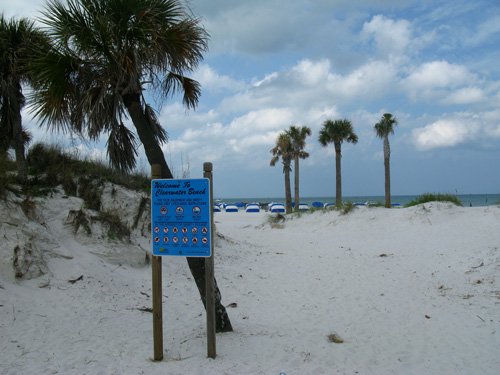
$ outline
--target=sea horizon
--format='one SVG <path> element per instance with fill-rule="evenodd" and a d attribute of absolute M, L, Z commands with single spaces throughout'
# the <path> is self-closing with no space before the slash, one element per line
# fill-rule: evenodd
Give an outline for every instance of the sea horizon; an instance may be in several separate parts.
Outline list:
<path fill-rule="evenodd" d="M 490 194 L 454 194 L 462 202 L 463 206 L 472 207 L 496 205 L 500 205 L 500 193 Z M 235 198 L 217 197 L 216 199 L 228 204 L 258 202 L 262 204 L 273 202 L 284 203 L 285 199 L 284 197 L 249 197 Z M 373 203 L 385 203 L 385 195 L 361 195 L 359 196 L 344 196 L 342 200 L 345 202 L 360 203 L 364 203 L 368 202 Z M 310 205 L 314 202 L 331 203 L 335 202 L 335 196 L 309 196 L 309 197 L 300 197 L 300 203 Z M 391 195 L 391 203 L 403 206 L 423 194 L 418 194 L 414 195 Z"/>

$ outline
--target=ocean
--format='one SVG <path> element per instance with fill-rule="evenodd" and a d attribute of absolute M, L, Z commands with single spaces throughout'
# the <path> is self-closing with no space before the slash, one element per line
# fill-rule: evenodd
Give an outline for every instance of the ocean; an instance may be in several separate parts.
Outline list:
<path fill-rule="evenodd" d="M 500 194 L 467 194 L 463 195 L 456 195 L 466 207 L 473 206 L 471 207 L 496 205 L 500 205 Z M 228 204 L 258 202 L 262 204 L 273 202 L 277 202 L 284 203 L 284 197 L 250 197 L 246 198 L 219 198 L 220 201 Z M 374 203 L 378 202 L 383 204 L 385 201 L 385 196 L 347 196 L 342 198 L 344 202 L 361 203 L 369 202 Z M 334 197 L 304 197 L 300 199 L 300 204 L 312 204 L 312 202 L 332 203 L 336 202 Z M 403 206 L 417 197 L 417 195 L 395 195 L 391 197 L 391 203 Z"/>

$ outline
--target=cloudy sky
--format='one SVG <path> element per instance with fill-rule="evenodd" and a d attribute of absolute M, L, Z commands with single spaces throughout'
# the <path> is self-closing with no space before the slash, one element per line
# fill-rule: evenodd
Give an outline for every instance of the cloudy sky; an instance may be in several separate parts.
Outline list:
<path fill-rule="evenodd" d="M 335 174 L 333 145 L 324 149 L 318 142 L 319 130 L 326 119 L 350 119 L 359 138 L 358 145 L 343 144 L 342 172 L 344 196 L 365 195 L 384 195 L 382 141 L 375 136 L 373 126 L 385 112 L 391 112 L 399 122 L 391 141 L 392 193 L 397 195 L 443 192 L 463 194 L 478 193 L 500 193 L 500 47 L 500 3 L 496 0 L 211 0 L 190 0 L 188 4 L 210 34 L 209 52 L 193 76 L 202 84 L 202 97 L 196 110 L 187 112 L 176 99 L 157 104 L 162 125 L 168 130 L 170 141 L 164 148 L 167 159 L 178 177 L 189 167 L 191 177 L 201 177 L 203 161 L 211 161 L 214 166 L 215 195 L 219 197 L 279 197 L 284 195 L 282 167 L 269 167 L 272 148 L 278 133 L 292 125 L 306 125 L 313 131 L 305 149 L 311 154 L 301 165 L 301 196 L 334 196 Z M 40 0 L 0 0 L 5 15 L 36 17 L 44 2 Z M 54 142 L 67 142 L 64 135 L 48 134 L 25 114 L 37 138 Z M 81 152 L 101 155 L 102 143 L 84 145 Z M 141 161 L 142 168 L 148 171 L 146 161 Z"/>

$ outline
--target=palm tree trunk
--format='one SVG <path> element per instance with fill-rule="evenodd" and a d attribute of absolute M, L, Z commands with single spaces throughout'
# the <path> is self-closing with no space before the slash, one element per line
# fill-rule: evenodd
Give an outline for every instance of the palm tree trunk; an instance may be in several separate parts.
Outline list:
<path fill-rule="evenodd" d="M 124 103 L 127 109 L 142 144 L 143 144 L 146 156 L 150 165 L 157 164 L 161 165 L 161 178 L 174 178 L 167 164 L 162 150 L 154 135 L 154 134 L 150 126 L 141 103 L 139 94 L 128 94 L 123 96 Z"/>
<path fill-rule="evenodd" d="M 342 206 L 342 191 L 341 170 L 341 145 L 339 144 L 335 144 L 336 169 L 336 207 L 339 207 L 338 208 Z"/>
<path fill-rule="evenodd" d="M 300 157 L 296 156 L 294 162 L 294 191 L 295 207 L 295 211 L 299 211 L 299 176 L 299 158 Z"/>
<path fill-rule="evenodd" d="M 384 136 L 384 158 L 385 180 L 385 207 L 387 208 L 391 208 L 391 203 L 390 180 L 390 147 L 389 143 L 388 136 Z"/>
<path fill-rule="evenodd" d="M 123 97 L 125 105 L 128 111 L 141 142 L 144 146 L 145 152 L 150 165 L 158 163 L 161 167 L 161 174 L 162 178 L 174 178 L 165 160 L 163 152 L 157 141 L 145 115 L 143 107 L 141 103 L 139 94 L 128 94 Z M 186 257 L 188 265 L 198 288 L 202 302 L 206 308 L 205 270 L 205 263 L 203 258 L 198 258 Z M 216 320 L 216 332 L 227 332 L 233 330 L 229 317 L 225 308 L 221 302 L 221 294 L 214 277 Z"/>
<path fill-rule="evenodd" d="M 18 177 L 23 181 L 26 181 L 27 177 L 27 165 L 25 151 L 25 141 L 23 138 L 21 123 L 20 118 L 18 123 L 15 127 L 15 132 L 13 142 L 13 147 L 15 151 L 16 163 L 18 173 Z"/>
<path fill-rule="evenodd" d="M 205 276 L 205 258 L 200 258 L 186 257 L 189 268 L 198 288 L 202 302 L 206 310 L 206 299 Z M 214 285 L 216 305 L 215 304 L 216 322 L 216 332 L 231 332 L 233 329 L 229 317 L 225 308 L 221 301 L 221 294 L 214 276 Z"/>
<path fill-rule="evenodd" d="M 291 193 L 290 174 L 290 170 L 289 166 L 285 166 L 284 177 L 285 175 L 285 197 L 286 209 L 286 213 L 291 213 L 292 211 L 291 198 Z"/>
<path fill-rule="evenodd" d="M 12 114 L 12 146 L 14 149 L 15 153 L 18 176 L 22 181 L 26 181 L 27 177 L 27 165 L 25 151 L 25 140 L 23 137 L 22 127 L 21 108 L 20 100 L 22 97 L 20 84 L 18 88 L 20 97 L 11 98 L 12 102 L 11 104 Z"/>

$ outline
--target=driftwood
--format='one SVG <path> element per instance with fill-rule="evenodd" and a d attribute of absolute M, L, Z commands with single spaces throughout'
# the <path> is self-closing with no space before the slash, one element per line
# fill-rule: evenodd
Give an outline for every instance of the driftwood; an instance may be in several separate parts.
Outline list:
<path fill-rule="evenodd" d="M 83 279 L 83 275 L 81 275 L 77 278 L 76 279 L 72 279 L 68 280 L 69 283 L 74 284 L 78 281 L 84 280 Z"/>

